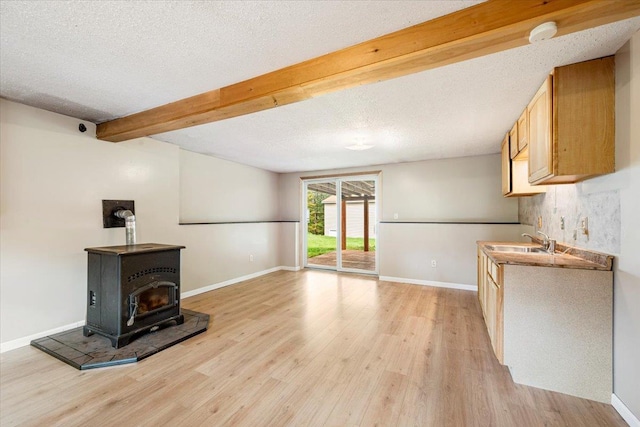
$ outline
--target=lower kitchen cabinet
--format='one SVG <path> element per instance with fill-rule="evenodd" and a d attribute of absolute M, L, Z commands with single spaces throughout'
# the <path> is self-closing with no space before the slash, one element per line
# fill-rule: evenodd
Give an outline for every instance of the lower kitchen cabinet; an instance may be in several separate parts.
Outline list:
<path fill-rule="evenodd" d="M 496 264 L 480 249 L 478 249 L 478 257 L 479 261 L 478 268 L 478 293 L 487 329 L 495 355 L 500 363 L 503 364 L 503 303 L 502 272 L 501 267 Z"/>
<path fill-rule="evenodd" d="M 613 272 L 601 270 L 497 263 L 478 246 L 478 296 L 493 349 L 498 361 L 509 367 L 514 382 L 603 402 L 610 402 L 612 390 L 612 328 Z"/>

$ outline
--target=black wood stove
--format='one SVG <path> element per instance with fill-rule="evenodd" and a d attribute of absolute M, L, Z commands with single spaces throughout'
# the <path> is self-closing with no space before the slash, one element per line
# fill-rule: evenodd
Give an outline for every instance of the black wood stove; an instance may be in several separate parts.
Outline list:
<path fill-rule="evenodd" d="M 185 247 L 150 243 L 122 246 L 85 248 L 88 253 L 88 284 L 87 323 L 83 330 L 85 337 L 95 333 L 110 338 L 113 347 L 118 348 L 127 345 L 132 337 L 152 330 L 167 322 L 174 321 L 178 324 L 185 322 L 180 310 L 180 250 Z"/>

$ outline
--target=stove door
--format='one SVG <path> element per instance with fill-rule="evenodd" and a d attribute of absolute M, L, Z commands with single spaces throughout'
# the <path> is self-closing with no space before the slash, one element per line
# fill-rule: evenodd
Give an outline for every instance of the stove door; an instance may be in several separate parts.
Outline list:
<path fill-rule="evenodd" d="M 137 320 L 141 320 L 153 314 L 176 307 L 179 302 L 179 289 L 177 284 L 167 281 L 155 281 L 137 289 L 129 295 L 129 319 L 126 326 L 132 326 Z"/>

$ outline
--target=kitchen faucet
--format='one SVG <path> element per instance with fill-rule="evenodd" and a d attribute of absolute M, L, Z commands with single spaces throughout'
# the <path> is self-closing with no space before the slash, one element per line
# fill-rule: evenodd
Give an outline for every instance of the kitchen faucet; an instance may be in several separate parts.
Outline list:
<path fill-rule="evenodd" d="M 552 239 L 546 234 L 541 231 L 538 230 L 537 233 L 542 235 L 544 239 L 542 245 L 544 249 L 545 250 L 551 254 L 553 254 L 555 251 L 556 240 Z M 529 237 L 532 241 L 535 240 L 534 236 L 533 236 L 528 233 L 522 233 L 522 237 Z"/>

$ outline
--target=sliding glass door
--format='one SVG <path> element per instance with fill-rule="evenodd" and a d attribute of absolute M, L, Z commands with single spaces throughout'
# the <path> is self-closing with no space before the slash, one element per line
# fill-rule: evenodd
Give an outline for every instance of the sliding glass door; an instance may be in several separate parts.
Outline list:
<path fill-rule="evenodd" d="M 305 181 L 303 191 L 305 214 L 304 247 L 305 255 L 304 266 L 309 267 L 373 274 L 377 274 L 376 234 L 377 230 L 377 206 L 376 202 L 377 176 L 340 177 Z"/>
<path fill-rule="evenodd" d="M 336 197 L 336 184 L 334 180 L 328 181 L 316 181 L 305 185 L 306 215 L 305 245 L 306 251 L 305 266 L 335 270 L 337 266 L 337 236 L 335 203 Z"/>
<path fill-rule="evenodd" d="M 342 232 L 340 245 L 341 251 L 341 265 L 343 270 L 363 270 L 369 272 L 376 272 L 375 239 L 376 235 L 375 180 L 341 180 L 341 228 Z"/>

